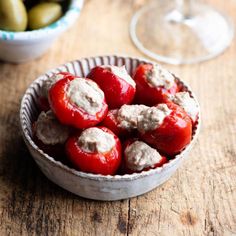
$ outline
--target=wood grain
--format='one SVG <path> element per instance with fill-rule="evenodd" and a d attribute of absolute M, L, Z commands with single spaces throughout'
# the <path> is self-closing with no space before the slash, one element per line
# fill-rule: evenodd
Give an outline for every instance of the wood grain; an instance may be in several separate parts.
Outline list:
<path fill-rule="evenodd" d="M 0 235 L 120 235 L 161 235 L 165 236 L 174 235 L 204 235 L 221 236 L 236 235 L 236 95 L 235 91 L 236 83 L 236 47 L 235 40 L 227 51 L 219 57 L 211 61 L 195 65 L 178 67 L 165 65 L 192 86 L 200 101 L 203 117 L 203 123 L 201 133 L 197 143 L 182 167 L 177 172 L 167 183 L 147 194 L 128 200 L 113 202 L 100 202 L 83 199 L 61 189 L 45 178 L 31 158 L 24 144 L 19 131 L 18 120 L 18 115 L 20 100 L 27 86 L 39 75 L 45 71 L 67 61 L 82 57 L 103 54 L 112 54 L 116 53 L 137 56 L 142 56 L 132 44 L 128 32 L 129 22 L 134 11 L 146 1 L 139 0 L 87 0 L 80 18 L 74 26 L 62 36 L 44 56 L 34 61 L 20 65 L 0 63 L 0 211 Z M 232 0 L 225 1 L 215 0 L 208 0 L 207 2 L 224 11 L 236 21 L 236 2 Z"/>

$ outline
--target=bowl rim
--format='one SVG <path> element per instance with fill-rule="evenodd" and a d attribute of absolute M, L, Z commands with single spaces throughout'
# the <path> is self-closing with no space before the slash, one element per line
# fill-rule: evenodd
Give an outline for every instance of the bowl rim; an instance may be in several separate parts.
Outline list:
<path fill-rule="evenodd" d="M 0 30 L 0 40 L 3 41 L 11 41 L 15 42 L 16 41 L 33 40 L 42 39 L 40 38 L 48 37 L 53 34 L 56 33 L 62 32 L 66 29 L 71 25 L 72 25 L 79 15 L 83 6 L 84 2 L 84 0 L 71 0 L 67 10 L 62 17 L 60 17 L 57 21 L 53 23 L 48 26 L 35 30 L 27 31 L 21 31 L 17 32 L 11 31 Z"/>
<path fill-rule="evenodd" d="M 198 117 L 192 137 L 191 142 L 178 154 L 174 158 L 170 160 L 162 166 L 152 169 L 138 173 L 127 174 L 121 175 L 105 175 L 89 173 L 83 172 L 75 169 L 64 164 L 59 161 L 57 161 L 42 150 L 37 146 L 30 136 L 26 131 L 26 127 L 24 124 L 23 119 L 24 115 L 23 111 L 25 107 L 25 102 L 30 94 L 30 92 L 33 88 L 35 84 L 42 80 L 45 80 L 46 76 L 47 75 L 52 73 L 56 70 L 62 68 L 67 65 L 71 63 L 80 62 L 84 60 L 87 60 L 99 58 L 110 57 L 126 59 L 133 60 L 137 60 L 141 63 L 147 63 L 158 64 L 157 62 L 153 61 L 140 57 L 136 57 L 120 55 L 104 55 L 100 56 L 85 57 L 62 64 L 55 68 L 49 70 L 45 73 L 39 76 L 29 85 L 24 94 L 21 101 L 20 108 L 20 124 L 21 132 L 25 142 L 33 149 L 38 152 L 43 159 L 48 162 L 52 165 L 55 165 L 59 168 L 73 175 L 83 178 L 99 181 L 124 181 L 137 179 L 157 174 L 173 166 L 189 152 L 196 141 L 200 130 L 201 124 L 201 113 L 200 106 L 195 94 L 192 91 L 188 84 L 187 84 L 180 79 L 174 75 L 177 82 L 182 84 L 187 90 L 197 103 L 199 109 L 199 113 Z"/>

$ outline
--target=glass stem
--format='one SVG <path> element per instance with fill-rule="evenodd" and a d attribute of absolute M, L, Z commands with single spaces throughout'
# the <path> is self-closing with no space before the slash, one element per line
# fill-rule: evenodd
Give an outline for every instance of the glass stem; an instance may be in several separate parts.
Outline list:
<path fill-rule="evenodd" d="M 184 18 L 186 19 L 191 17 L 192 13 L 191 15 L 191 11 L 192 5 L 194 0 L 176 0 L 177 9 L 178 11 L 183 17 Z"/>

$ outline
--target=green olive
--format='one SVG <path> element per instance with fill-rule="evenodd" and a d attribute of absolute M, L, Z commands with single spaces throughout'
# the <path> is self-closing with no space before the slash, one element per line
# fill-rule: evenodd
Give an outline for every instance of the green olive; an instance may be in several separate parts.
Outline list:
<path fill-rule="evenodd" d="M 53 3 L 45 2 L 36 5 L 28 11 L 28 26 L 30 30 L 33 30 L 41 28 L 49 25 L 59 19 L 62 15 L 63 14 L 61 5 L 57 3 Z"/>
<path fill-rule="evenodd" d="M 26 9 L 22 1 L 20 0 L 0 0 L 0 29 L 4 30 L 13 31 L 23 31 L 26 29 L 27 25 L 27 14 Z"/>

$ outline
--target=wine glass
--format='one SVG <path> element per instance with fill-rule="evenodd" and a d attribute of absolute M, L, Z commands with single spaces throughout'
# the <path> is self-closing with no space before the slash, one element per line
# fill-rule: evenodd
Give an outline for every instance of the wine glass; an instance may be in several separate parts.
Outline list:
<path fill-rule="evenodd" d="M 155 0 L 154 2 L 140 9 L 132 18 L 130 26 L 130 34 L 132 40 L 138 49 L 146 55 L 154 59 L 164 62 L 177 65 L 182 64 L 189 64 L 204 61 L 212 58 L 223 52 L 229 45 L 232 40 L 234 33 L 234 28 L 231 20 L 211 7 L 201 3 L 196 0 Z"/>

